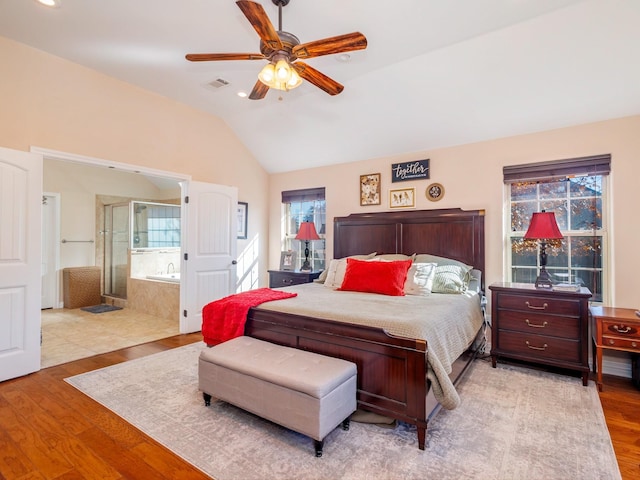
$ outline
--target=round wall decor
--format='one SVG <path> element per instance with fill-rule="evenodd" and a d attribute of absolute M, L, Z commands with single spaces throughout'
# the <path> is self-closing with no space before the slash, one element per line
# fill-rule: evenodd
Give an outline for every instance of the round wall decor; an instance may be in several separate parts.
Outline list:
<path fill-rule="evenodd" d="M 431 183 L 427 188 L 425 193 L 428 200 L 433 201 L 439 201 L 444 195 L 444 188 L 441 184 L 437 183 Z"/>

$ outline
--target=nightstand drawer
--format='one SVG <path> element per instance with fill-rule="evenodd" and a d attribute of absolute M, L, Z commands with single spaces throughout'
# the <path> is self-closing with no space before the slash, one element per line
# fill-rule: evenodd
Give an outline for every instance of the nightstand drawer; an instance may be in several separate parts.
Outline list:
<path fill-rule="evenodd" d="M 618 336 L 612 337 L 607 335 L 603 335 L 602 346 L 612 348 L 621 348 L 627 350 L 636 350 L 640 353 L 640 340 L 636 339 L 626 338 L 622 338 Z"/>
<path fill-rule="evenodd" d="M 499 350 L 504 353 L 557 361 L 579 362 L 581 357 L 580 352 L 580 347 L 581 343 L 577 340 L 571 340 L 539 335 L 529 335 L 501 330 L 499 333 Z"/>
<path fill-rule="evenodd" d="M 499 314 L 500 316 L 500 329 L 516 331 L 531 334 L 560 337 L 577 340 L 580 334 L 580 322 L 578 318 L 564 317 L 517 311 L 501 310 Z"/>
<path fill-rule="evenodd" d="M 603 320 L 602 325 L 603 336 L 610 337 L 614 337 L 622 339 L 634 339 L 640 341 L 640 326 L 627 324 L 623 321 Z"/>
<path fill-rule="evenodd" d="M 555 315 L 563 315 L 580 317 L 580 300 L 564 299 L 540 296 L 535 296 L 519 295 L 500 293 L 498 296 L 499 305 L 501 309 L 506 309 Z"/>
<path fill-rule="evenodd" d="M 276 273 L 278 274 L 271 273 L 271 277 L 270 280 L 273 288 L 302 284 L 309 282 L 305 277 L 298 276 L 285 273 Z"/>
<path fill-rule="evenodd" d="M 276 288 L 309 283 L 318 278 L 321 272 L 317 271 L 313 272 L 287 271 L 281 270 L 269 270 L 269 288 Z"/>

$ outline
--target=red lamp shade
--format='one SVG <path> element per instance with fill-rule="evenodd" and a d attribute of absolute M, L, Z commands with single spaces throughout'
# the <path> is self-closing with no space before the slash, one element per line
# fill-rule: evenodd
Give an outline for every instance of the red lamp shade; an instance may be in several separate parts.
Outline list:
<path fill-rule="evenodd" d="M 294 239 L 306 241 L 315 240 L 319 240 L 320 238 L 316 230 L 313 222 L 302 222 L 299 228 L 298 234 Z"/>
<path fill-rule="evenodd" d="M 543 212 L 545 211 L 533 213 L 533 215 L 529 227 L 524 237 L 526 239 L 561 239 L 563 236 L 559 229 L 556 221 L 554 212 Z"/>
<path fill-rule="evenodd" d="M 311 265 L 309 261 L 309 241 L 314 240 L 319 240 L 320 238 L 316 230 L 313 222 L 302 222 L 299 228 L 298 234 L 294 239 L 305 241 L 305 259 L 300 271 L 311 271 Z"/>

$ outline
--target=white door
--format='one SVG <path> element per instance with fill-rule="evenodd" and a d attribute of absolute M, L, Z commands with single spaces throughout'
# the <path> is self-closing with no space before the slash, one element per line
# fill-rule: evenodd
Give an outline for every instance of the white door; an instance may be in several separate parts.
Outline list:
<path fill-rule="evenodd" d="M 43 160 L 41 155 L 0 148 L 0 381 L 28 374 L 40 369 L 40 344 L 41 262 L 41 213 Z"/>
<path fill-rule="evenodd" d="M 210 302 L 236 292 L 237 208 L 237 188 L 191 181 L 183 185 L 183 192 L 189 199 L 182 204 L 183 232 L 183 257 L 181 265 L 181 291 L 181 310 L 180 333 L 186 333 L 201 331 L 202 319 L 202 308 Z"/>

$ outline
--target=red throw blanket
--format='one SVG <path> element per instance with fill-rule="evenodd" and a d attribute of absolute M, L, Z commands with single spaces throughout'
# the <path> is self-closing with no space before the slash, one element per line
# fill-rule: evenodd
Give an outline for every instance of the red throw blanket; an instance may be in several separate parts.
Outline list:
<path fill-rule="evenodd" d="M 208 345 L 215 345 L 226 341 L 244 334 L 244 328 L 248 311 L 251 307 L 256 306 L 268 301 L 278 300 L 297 296 L 297 294 L 268 288 L 261 288 L 237 294 L 234 294 L 212 302 L 204 306 L 202 312 L 203 319 L 202 332 L 204 342 Z"/>

